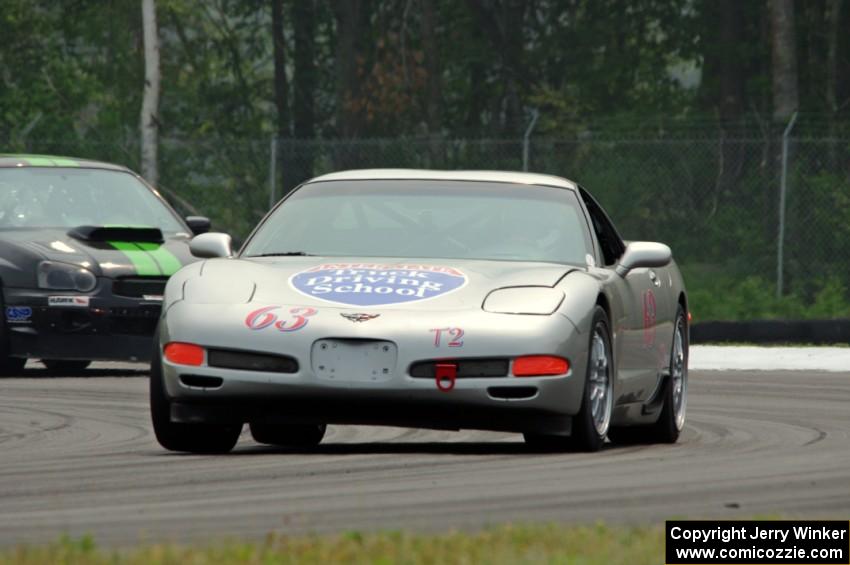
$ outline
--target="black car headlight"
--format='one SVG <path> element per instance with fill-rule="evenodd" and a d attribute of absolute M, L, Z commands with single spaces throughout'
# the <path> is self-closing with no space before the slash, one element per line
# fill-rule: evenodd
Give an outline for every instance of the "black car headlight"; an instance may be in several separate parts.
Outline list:
<path fill-rule="evenodd" d="M 43 261 L 38 265 L 37 276 L 38 287 L 43 289 L 64 290 L 74 290 L 82 292 L 87 292 L 93 290 L 97 284 L 97 280 L 95 276 L 91 271 L 77 265 L 52 261 Z"/>

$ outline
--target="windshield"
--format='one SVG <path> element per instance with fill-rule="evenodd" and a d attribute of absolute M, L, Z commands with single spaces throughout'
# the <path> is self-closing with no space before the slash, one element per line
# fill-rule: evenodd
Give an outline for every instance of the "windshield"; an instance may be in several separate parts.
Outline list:
<path fill-rule="evenodd" d="M 185 228 L 166 205 L 142 183 L 129 173 L 99 169 L 22 167 L 18 168 L 0 168 L 0 229 L 31 228 L 67 228 L 85 225 L 103 226 L 116 225 L 156 227 L 167 233 L 185 232 Z"/>
<path fill-rule="evenodd" d="M 322 182 L 306 185 L 291 196 L 262 224 L 246 245 L 242 256 L 252 256 L 299 253 L 324 256 L 440 258 L 538 261 L 586 264 L 586 254 L 592 253 L 584 220 L 574 192 L 566 189 L 491 182 L 370 180 Z"/>

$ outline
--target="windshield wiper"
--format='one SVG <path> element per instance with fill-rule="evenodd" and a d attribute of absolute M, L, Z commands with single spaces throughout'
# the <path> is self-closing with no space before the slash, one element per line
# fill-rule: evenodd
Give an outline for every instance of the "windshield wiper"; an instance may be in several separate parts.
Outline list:
<path fill-rule="evenodd" d="M 289 251 L 285 252 L 277 252 L 265 253 L 254 255 L 249 255 L 245 257 L 262 257 L 285 256 L 314 256 L 313 254 L 302 251 Z"/>

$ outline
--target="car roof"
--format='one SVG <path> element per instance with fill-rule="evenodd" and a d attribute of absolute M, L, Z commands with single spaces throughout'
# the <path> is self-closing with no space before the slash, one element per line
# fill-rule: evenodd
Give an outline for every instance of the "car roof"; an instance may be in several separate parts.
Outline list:
<path fill-rule="evenodd" d="M 332 181 L 355 180 L 442 180 L 492 182 L 550 186 L 577 190 L 577 185 L 573 181 L 552 175 L 521 172 L 477 170 L 454 171 L 438 170 L 406 169 L 363 169 L 361 170 L 350 170 L 331 173 L 310 179 L 307 183 Z"/>
<path fill-rule="evenodd" d="M 69 157 L 47 155 L 27 154 L 0 154 L 0 168 L 37 167 L 73 167 L 102 169 L 126 172 L 132 172 L 125 167 L 115 164 L 92 160 Z"/>

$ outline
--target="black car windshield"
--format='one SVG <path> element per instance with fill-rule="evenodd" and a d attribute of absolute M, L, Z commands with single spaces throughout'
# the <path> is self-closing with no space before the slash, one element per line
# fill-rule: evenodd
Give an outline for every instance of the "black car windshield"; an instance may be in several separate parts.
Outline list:
<path fill-rule="evenodd" d="M 33 228 L 66 228 L 84 225 L 104 226 L 115 225 L 156 227 L 167 233 L 184 232 L 184 228 L 171 210 L 143 184 L 129 173 L 104 169 L 23 167 L 19 168 L 0 168 L 0 229 Z"/>
<path fill-rule="evenodd" d="M 246 245 L 241 256 L 296 254 L 324 256 L 433 258 L 513 260 L 586 264 L 586 254 L 592 253 L 584 220 L 574 192 L 566 189 L 492 182 L 414 180 L 322 181 L 306 185 L 288 198 L 259 228 Z"/>

